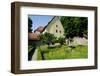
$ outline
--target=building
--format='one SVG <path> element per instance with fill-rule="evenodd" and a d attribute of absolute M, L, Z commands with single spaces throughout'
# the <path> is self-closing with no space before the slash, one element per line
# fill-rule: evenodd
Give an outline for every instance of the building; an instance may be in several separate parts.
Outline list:
<path fill-rule="evenodd" d="M 44 27 L 42 26 L 38 27 L 34 32 L 34 33 L 39 34 L 43 32 L 44 31 Z"/>
<path fill-rule="evenodd" d="M 53 36 L 60 37 L 64 36 L 64 29 L 62 24 L 60 20 L 60 17 L 56 16 L 54 17 L 53 18 L 45 27 L 43 27 L 41 26 L 37 28 L 34 32 L 35 33 L 39 33 L 37 34 L 42 33 L 43 33 L 47 32 L 53 34 L 55 35 Z"/>

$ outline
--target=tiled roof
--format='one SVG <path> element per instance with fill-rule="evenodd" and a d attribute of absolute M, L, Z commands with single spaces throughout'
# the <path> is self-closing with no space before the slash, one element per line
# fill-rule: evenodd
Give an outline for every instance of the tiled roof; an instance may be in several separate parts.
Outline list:
<path fill-rule="evenodd" d="M 39 35 L 35 33 L 28 33 L 28 39 L 31 40 L 39 40 Z"/>
<path fill-rule="evenodd" d="M 42 33 L 44 31 L 44 27 L 41 26 L 37 28 L 34 32 L 38 31 L 38 32 Z"/>

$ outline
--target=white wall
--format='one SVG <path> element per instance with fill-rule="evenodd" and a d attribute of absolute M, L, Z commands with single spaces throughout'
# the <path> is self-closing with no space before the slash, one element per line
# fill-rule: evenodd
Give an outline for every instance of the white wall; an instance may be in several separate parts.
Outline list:
<path fill-rule="evenodd" d="M 11 55 L 10 57 L 11 53 L 11 47 L 10 49 L 11 45 L 10 46 L 11 42 L 10 38 L 11 34 L 11 25 L 10 20 L 11 22 L 10 7 L 11 9 L 10 4 L 10 3 L 14 1 L 25 1 L 34 2 L 45 3 L 49 3 L 64 4 L 68 4 L 68 5 L 72 4 L 77 5 L 97 6 L 99 7 L 99 11 L 98 15 L 99 14 L 98 16 L 99 18 L 97 19 L 100 20 L 100 5 L 100 0 L 9 0 L 11 1 L 7 0 L 1 0 L 0 3 L 0 76 L 16 76 L 18 75 L 15 75 L 11 73 L 10 72 L 10 65 Z M 28 76 L 100 76 L 99 73 L 100 75 L 100 60 L 99 58 L 98 65 L 99 63 L 99 67 L 98 70 L 89 70 L 73 71 L 57 72 L 50 73 L 46 73 L 30 74 L 23 74 L 17 76 L 23 76 L 23 75 Z M 100 22 L 98 21 L 98 32 L 100 33 Z M 100 35 L 99 33 L 98 38 L 99 39 L 98 42 L 99 42 L 98 45 L 99 46 L 100 46 Z M 98 51 L 99 57 L 100 58 L 100 52 L 100 51 Z M 97 49 L 100 50 L 100 49 L 100 48 Z"/>

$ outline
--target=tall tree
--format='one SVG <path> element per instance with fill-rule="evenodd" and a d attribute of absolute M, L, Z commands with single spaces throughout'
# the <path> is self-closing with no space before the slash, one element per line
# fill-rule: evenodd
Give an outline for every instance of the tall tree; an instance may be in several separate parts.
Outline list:
<path fill-rule="evenodd" d="M 87 29 L 88 23 L 87 25 L 88 21 L 86 17 L 67 17 L 63 16 L 62 18 L 61 16 L 61 22 L 64 28 L 65 36 L 67 38 L 72 38 L 76 36 L 83 37 L 83 36 L 87 36 Z"/>
<path fill-rule="evenodd" d="M 33 47 L 32 50 L 28 52 L 28 60 L 31 60 L 36 48 L 36 46 L 34 42 L 30 41 L 28 42 L 28 46 L 32 46 Z M 33 23 L 30 17 L 28 17 L 28 33 L 31 32 L 32 32 L 31 26 L 32 28 L 32 23 Z M 33 46 L 33 45 L 34 45 L 35 46 Z"/>
<path fill-rule="evenodd" d="M 88 38 L 87 34 L 88 30 L 87 32 L 88 25 L 88 21 L 86 17 L 68 17 L 62 16 L 61 18 L 61 22 L 64 28 L 64 33 L 65 37 L 69 40 L 67 41 L 69 46 L 71 46 L 71 42 L 73 42 L 73 39 L 75 36 Z"/>
<path fill-rule="evenodd" d="M 33 22 L 32 21 L 30 17 L 28 19 L 28 32 L 32 32 L 32 28 L 31 30 Z"/>

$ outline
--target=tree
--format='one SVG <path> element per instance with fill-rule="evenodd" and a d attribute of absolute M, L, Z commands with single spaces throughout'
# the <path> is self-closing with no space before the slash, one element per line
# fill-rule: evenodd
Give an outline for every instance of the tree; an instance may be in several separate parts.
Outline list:
<path fill-rule="evenodd" d="M 62 18 L 61 16 L 61 22 L 63 26 L 65 31 L 64 30 L 65 34 L 65 37 L 68 38 L 72 38 L 76 36 L 83 37 L 87 35 L 87 23 L 88 21 L 86 17 L 67 17 L 63 16 Z"/>
<path fill-rule="evenodd" d="M 28 32 L 32 32 L 32 28 L 31 30 L 33 22 L 32 21 L 30 17 L 28 19 Z"/>
<path fill-rule="evenodd" d="M 46 32 L 46 33 L 40 35 L 40 39 L 42 43 L 44 43 L 49 44 L 47 45 L 54 44 L 56 42 L 57 38 L 52 34 Z"/>
<path fill-rule="evenodd" d="M 57 41 L 59 43 L 62 45 L 65 43 L 65 38 L 63 37 L 59 37 Z"/>
<path fill-rule="evenodd" d="M 34 47 L 31 49 L 32 50 L 28 52 L 28 60 L 31 60 L 36 48 L 36 42 L 34 40 L 34 42 L 30 40 L 28 42 L 28 48 L 30 46 Z M 33 22 L 32 21 L 30 17 L 28 17 L 28 33 L 33 31 L 32 30 L 32 28 L 31 30 Z M 31 48 L 27 49 L 29 50 Z"/>
<path fill-rule="evenodd" d="M 87 34 L 88 30 L 87 32 L 88 25 L 88 21 L 86 17 L 68 17 L 62 16 L 61 19 L 60 19 L 62 24 L 64 28 L 64 34 L 66 38 L 67 38 L 69 42 L 67 43 L 70 43 L 72 41 L 73 37 L 78 36 L 79 37 L 83 37 L 87 38 L 88 37 Z"/>

